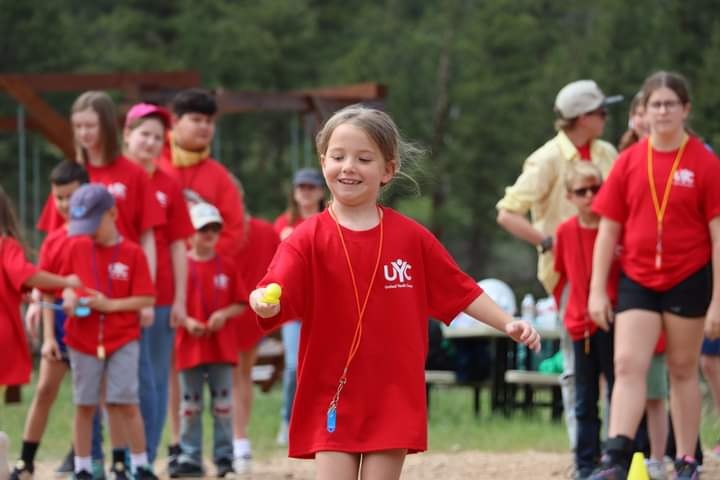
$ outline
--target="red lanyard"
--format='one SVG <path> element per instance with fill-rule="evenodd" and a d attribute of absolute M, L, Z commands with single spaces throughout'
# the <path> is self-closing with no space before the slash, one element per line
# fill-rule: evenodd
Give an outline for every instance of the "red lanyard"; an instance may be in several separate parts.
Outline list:
<path fill-rule="evenodd" d="M 219 255 L 216 254 L 214 258 L 215 268 L 216 273 L 212 281 L 213 290 L 212 297 L 212 303 L 208 305 L 204 293 L 203 285 L 200 284 L 199 277 L 197 270 L 197 262 L 193 259 L 189 262 L 190 266 L 191 281 L 200 298 L 201 304 L 205 317 L 205 321 L 209 320 L 211 314 L 217 309 L 218 303 L 218 287 L 216 283 L 222 272 L 221 264 Z"/>
<path fill-rule="evenodd" d="M 112 298 L 112 282 L 110 269 L 115 267 L 115 265 L 119 256 L 119 250 L 122 239 L 118 238 L 114 248 L 112 257 L 106 272 L 107 278 L 107 292 L 103 291 L 98 264 L 97 253 L 97 247 L 93 242 L 92 268 L 96 283 L 96 289 L 109 298 Z M 104 332 L 105 314 L 99 311 L 98 341 L 97 352 L 97 357 L 102 360 L 104 360 L 106 356 L 106 352 L 104 344 Z"/>
<path fill-rule="evenodd" d="M 652 147 L 652 139 L 648 137 L 647 166 L 647 171 L 650 190 L 657 221 L 657 235 L 655 265 L 656 271 L 662 267 L 662 257 L 663 247 L 662 243 L 663 225 L 664 216 L 668 206 L 670 192 L 672 188 L 674 175 L 678 167 L 689 137 L 685 135 L 676 156 L 667 179 L 665 188 L 663 195 L 662 204 L 658 199 L 653 172 Z"/>
<path fill-rule="evenodd" d="M 379 217 L 379 228 L 380 230 L 377 257 L 368 288 L 363 302 L 361 303 L 356 277 L 342 231 L 331 204 L 328 210 L 332 218 L 335 223 L 338 234 L 345 256 L 351 279 L 357 308 L 358 319 L 347 359 L 340 378 L 337 390 L 330 403 L 327 414 L 327 430 L 331 433 L 335 431 L 337 405 L 339 401 L 340 394 L 347 380 L 347 375 L 349 367 L 359 347 L 362 335 L 362 324 L 366 308 L 378 270 L 381 256 L 384 237 L 383 222 L 383 214 L 382 210 L 378 205 L 377 209 Z"/>

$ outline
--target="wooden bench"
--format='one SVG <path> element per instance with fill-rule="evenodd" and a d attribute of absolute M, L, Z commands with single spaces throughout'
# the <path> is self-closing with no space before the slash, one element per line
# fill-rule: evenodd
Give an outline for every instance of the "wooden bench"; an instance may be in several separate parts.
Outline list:
<path fill-rule="evenodd" d="M 483 386 L 488 384 L 484 381 L 458 382 L 455 371 L 439 370 L 425 370 L 426 392 L 428 411 L 430 406 L 431 394 L 432 387 L 436 386 L 449 387 L 467 387 L 473 389 L 473 410 L 476 417 L 480 414 L 480 393 Z"/>
<path fill-rule="evenodd" d="M 284 354 L 282 342 L 276 338 L 272 337 L 267 337 L 261 341 L 258 347 L 256 361 L 252 369 L 251 376 L 254 383 L 258 385 L 263 393 L 267 393 L 275 383 L 282 377 L 284 366 Z"/>
<path fill-rule="evenodd" d="M 521 407 L 529 412 L 533 407 L 540 406 L 546 406 L 551 408 L 552 415 L 553 419 L 560 419 L 563 410 L 560 375 L 558 374 L 545 374 L 537 371 L 515 370 L 507 370 L 505 373 L 505 382 L 510 385 L 518 385 L 523 387 L 524 394 L 522 402 L 516 402 L 514 390 L 510 396 L 508 408 L 514 408 Z M 539 401 L 535 400 L 534 395 L 535 389 L 543 389 L 551 389 L 552 399 L 549 401 Z"/>

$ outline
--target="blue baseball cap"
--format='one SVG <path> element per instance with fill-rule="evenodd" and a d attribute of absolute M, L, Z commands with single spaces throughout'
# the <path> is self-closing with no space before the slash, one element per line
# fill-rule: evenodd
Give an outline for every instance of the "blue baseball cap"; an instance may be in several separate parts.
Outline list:
<path fill-rule="evenodd" d="M 71 195 L 69 208 L 70 218 L 68 233 L 69 236 L 84 235 L 90 235 L 96 232 L 100 223 L 103 214 L 112 208 L 115 204 L 114 197 L 110 194 L 105 185 L 96 183 L 84 184 Z"/>
<path fill-rule="evenodd" d="M 304 168 L 297 171 L 294 176 L 293 181 L 293 186 L 304 185 L 311 185 L 317 187 L 321 187 L 324 183 L 322 175 L 319 171 L 313 168 Z"/>

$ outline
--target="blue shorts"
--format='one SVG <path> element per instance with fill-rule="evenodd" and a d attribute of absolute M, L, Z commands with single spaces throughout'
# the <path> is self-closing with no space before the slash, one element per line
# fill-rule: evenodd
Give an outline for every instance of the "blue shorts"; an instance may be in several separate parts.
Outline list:
<path fill-rule="evenodd" d="M 710 356 L 720 356 L 720 339 L 710 340 L 705 338 L 702 345 L 702 354 Z"/>
<path fill-rule="evenodd" d="M 69 356 L 68 352 L 67 347 L 64 341 L 65 332 L 64 329 L 64 325 L 66 320 L 66 316 L 63 311 L 58 309 L 59 310 L 54 310 L 55 338 L 57 343 L 63 360 L 69 363 Z M 62 299 L 56 299 L 54 303 L 57 305 L 62 305 L 63 301 Z"/>

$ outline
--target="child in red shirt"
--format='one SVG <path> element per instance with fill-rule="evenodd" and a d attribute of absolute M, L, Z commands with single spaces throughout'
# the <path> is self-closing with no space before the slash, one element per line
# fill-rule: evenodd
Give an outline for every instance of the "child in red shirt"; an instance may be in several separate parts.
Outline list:
<path fill-rule="evenodd" d="M 593 249 L 600 217 L 592 211 L 592 203 L 602 183 L 602 174 L 596 166 L 588 162 L 579 162 L 568 169 L 565 179 L 568 200 L 577 208 L 578 214 L 562 223 L 557 229 L 554 268 L 570 286 L 569 296 L 563 320 L 573 343 L 575 382 L 576 386 L 575 413 L 578 423 L 575 456 L 577 478 L 587 478 L 597 466 L 596 462 L 600 455 L 600 421 L 598 407 L 600 375 L 605 376 L 609 393 L 612 389 L 614 375 L 613 364 L 612 333 L 598 329 L 587 313 L 587 302 L 591 272 Z M 609 297 L 614 301 L 616 295 L 619 265 L 616 260 L 607 287 Z"/>
<path fill-rule="evenodd" d="M 180 374 L 181 412 L 180 454 L 175 472 L 177 476 L 202 476 L 202 433 L 203 389 L 206 379 L 211 391 L 212 413 L 214 420 L 214 432 L 213 459 L 217 469 L 217 476 L 222 477 L 233 472 L 232 391 L 232 368 L 237 361 L 236 316 L 242 313 L 247 302 L 247 293 L 234 263 L 216 253 L 215 249 L 223 223 L 218 209 L 208 203 L 200 203 L 192 206 L 190 210 L 191 219 L 196 232 L 191 238 L 191 248 L 188 254 L 188 280 L 187 317 L 184 327 L 177 331 L 175 346 L 176 367 Z"/>
<path fill-rule="evenodd" d="M 435 237 L 418 224 L 391 209 L 377 206 L 381 187 L 389 183 L 400 169 L 402 141 L 393 120 L 382 111 L 354 105 L 333 114 L 319 133 L 316 141 L 324 176 L 334 199 L 328 210 L 305 221 L 279 248 L 269 270 L 249 299 L 262 327 L 273 328 L 287 319 L 302 318 L 297 390 L 290 424 L 289 456 L 316 459 L 318 479 L 357 478 L 361 463 L 364 477 L 399 478 L 406 454 L 426 450 L 427 422 L 425 395 L 424 366 L 427 349 L 427 320 L 431 315 L 448 323 L 461 311 L 482 320 L 532 348 L 539 348 L 540 337 L 530 324 L 510 318 L 457 265 Z M 272 281 L 285 288 L 281 298 L 266 295 L 276 289 L 265 288 Z"/>
<path fill-rule="evenodd" d="M 34 316 L 32 310 L 37 311 L 38 316 L 42 315 L 43 333 L 42 354 L 39 379 L 36 392 L 29 409 L 26 418 L 20 457 L 11 475 L 10 480 L 19 480 L 23 478 L 24 472 L 33 473 L 35 456 L 46 427 L 48 416 L 69 366 L 67 350 L 64 340 L 64 329 L 65 315 L 60 311 L 34 304 L 29 309 L 26 318 Z M 75 162 L 63 161 L 52 169 L 50 177 L 52 198 L 58 211 L 63 218 L 67 219 L 69 215 L 69 201 L 72 194 L 83 184 L 88 182 L 88 177 L 84 168 Z M 67 247 L 67 224 L 50 233 L 43 242 L 39 254 L 39 268 L 50 272 L 59 273 L 62 269 L 62 250 Z M 42 293 L 38 290 L 32 293 L 47 303 L 60 304 L 59 294 Z"/>
<path fill-rule="evenodd" d="M 693 456 L 700 423 L 699 354 L 704 332 L 710 339 L 720 336 L 720 263 L 720 189 L 716 187 L 720 172 L 720 163 L 698 138 L 688 134 L 685 126 L 690 110 L 689 89 L 683 76 L 670 72 L 657 72 L 646 79 L 642 89 L 650 135 L 621 153 L 592 208 L 602 216 L 595 248 L 588 310 L 594 322 L 607 331 L 611 310 L 605 287 L 612 256 L 618 241 L 623 245 L 622 267 L 614 325 L 615 335 L 615 378 L 608 436 L 601 469 L 591 478 L 597 480 L 623 477 L 627 472 L 633 450 L 632 441 L 642 414 L 646 396 L 646 375 L 661 329 L 666 331 L 666 355 L 671 387 L 671 413 L 677 444 L 676 472 L 679 479 L 698 478 L 697 461 Z"/>
<path fill-rule="evenodd" d="M 150 181 L 149 188 L 158 205 L 161 221 L 154 229 L 157 268 L 155 282 L 157 293 L 153 324 L 143 329 L 141 340 L 140 367 L 140 403 L 143 416 L 148 447 L 149 462 L 154 462 L 164 427 L 168 403 L 168 383 L 170 376 L 170 367 L 174 344 L 174 328 L 184 322 L 186 306 L 187 257 L 185 241 L 194 232 L 180 187 L 175 180 L 156 166 L 155 161 L 162 149 L 166 131 L 170 126 L 170 114 L 164 109 L 155 105 L 140 103 L 133 106 L 126 115 L 124 134 L 126 157 L 145 171 Z"/>
<path fill-rule="evenodd" d="M 81 187 L 71 196 L 68 236 L 80 236 L 64 250 L 63 272 L 76 272 L 87 287 L 81 290 L 65 289 L 63 293 L 63 307 L 68 315 L 66 326 L 66 338 L 72 370 L 74 402 L 76 406 L 74 427 L 75 479 L 91 479 L 90 442 L 93 416 L 101 398 L 104 398 L 112 429 L 122 425 L 125 430 L 131 453 L 131 466 L 135 479 L 156 479 L 148 463 L 142 418 L 138 406 L 138 372 L 140 324 L 138 312 L 143 308 L 153 306 L 154 290 L 145 256 L 138 245 L 120 237 L 115 224 L 117 210 L 113 197 L 102 184 L 89 184 Z M 123 445 L 114 444 L 112 473 L 118 478 L 129 478 L 125 470 Z M 90 311 L 81 313 L 77 306 L 87 307 Z M 111 439 L 124 438 L 115 432 Z"/>

